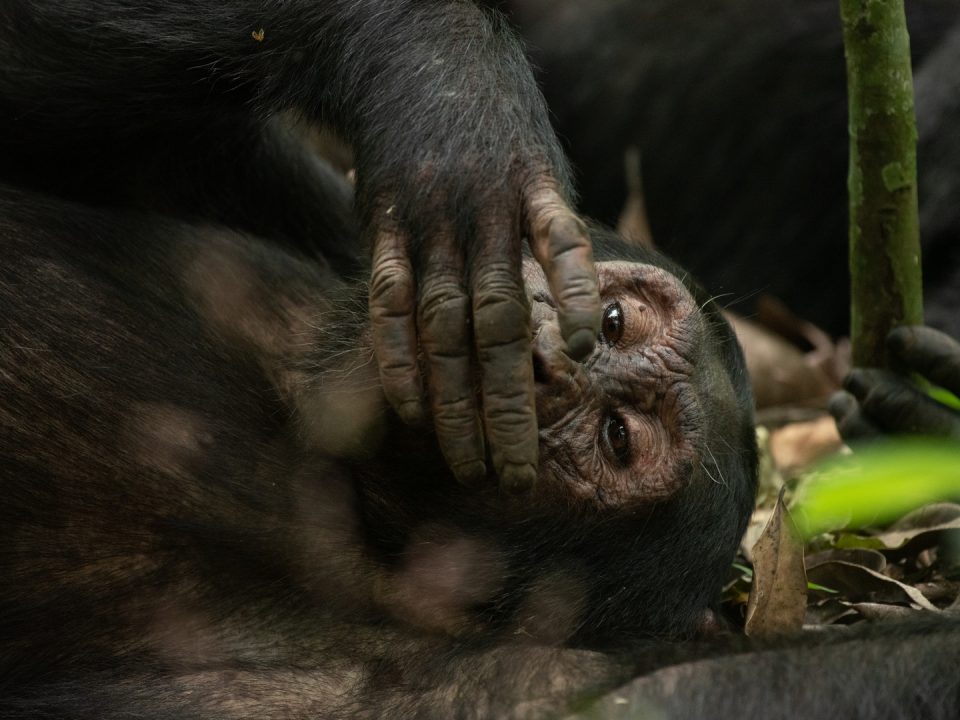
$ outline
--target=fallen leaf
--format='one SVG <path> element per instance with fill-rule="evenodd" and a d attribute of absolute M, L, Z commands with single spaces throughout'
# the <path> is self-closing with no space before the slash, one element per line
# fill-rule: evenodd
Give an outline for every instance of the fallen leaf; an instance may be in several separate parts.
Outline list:
<path fill-rule="evenodd" d="M 960 519 L 960 504 L 952 503 L 933 503 L 908 513 L 890 525 L 889 530 L 894 531 L 905 531 L 913 529 L 926 529 L 951 523 Z"/>
<path fill-rule="evenodd" d="M 818 461 L 840 450 L 843 445 L 842 439 L 837 429 L 835 420 L 829 414 L 815 420 L 789 424 L 772 432 L 770 438 L 770 451 L 777 468 L 782 471 L 796 470 L 806 468 Z"/>
<path fill-rule="evenodd" d="M 762 535 L 773 514 L 773 509 L 757 507 L 752 514 L 749 522 L 741 542 L 741 550 L 745 558 L 752 563 L 754 560 L 753 553 L 755 545 Z"/>
<path fill-rule="evenodd" d="M 853 602 L 874 602 L 905 604 L 913 604 L 926 610 L 937 611 L 937 609 L 919 590 L 863 566 L 846 562 L 833 561 L 820 564 L 807 570 L 811 582 L 828 587 L 841 593 L 846 600 Z M 815 594 L 819 591 L 811 590 Z"/>
<path fill-rule="evenodd" d="M 821 369 L 811 364 L 801 350 L 786 340 L 754 322 L 726 311 L 725 315 L 731 324 L 743 349 L 753 389 L 755 405 L 758 409 L 814 401 L 822 401 L 840 386 Z"/>
<path fill-rule="evenodd" d="M 867 620 L 896 620 L 910 617 L 914 617 L 926 611 L 906 606 L 881 603 L 871 603 L 864 602 L 860 603 L 848 603 L 851 608 L 855 610 Z"/>
<path fill-rule="evenodd" d="M 805 559 L 805 567 L 808 572 L 813 568 L 828 562 L 843 562 L 862 566 L 881 573 L 887 565 L 886 557 L 878 551 L 864 548 L 854 548 L 852 549 L 830 549 L 808 555 Z"/>
<path fill-rule="evenodd" d="M 817 602 L 811 602 L 807 608 L 804 622 L 804 626 L 816 626 L 833 624 L 845 618 L 857 616 L 856 611 L 847 603 L 835 598 L 831 597 Z"/>
<path fill-rule="evenodd" d="M 940 580 L 938 581 L 919 583 L 915 585 L 916 589 L 920 591 L 926 598 L 932 602 L 941 602 L 951 604 L 960 596 L 960 583 L 948 580 Z"/>
<path fill-rule="evenodd" d="M 745 634 L 754 637 L 766 637 L 800 631 L 802 627 L 806 608 L 807 580 L 803 563 L 803 549 L 798 532 L 785 505 L 782 490 L 772 515 L 752 550 L 754 561 L 754 578 L 746 615 Z"/>
<path fill-rule="evenodd" d="M 942 537 L 944 533 L 956 534 L 960 532 L 960 519 L 953 522 L 927 528 L 918 528 L 906 531 L 884 532 L 875 536 L 876 539 L 883 543 L 884 549 L 889 550 L 897 550 L 903 553 L 913 554 L 925 549 L 944 542 Z"/>

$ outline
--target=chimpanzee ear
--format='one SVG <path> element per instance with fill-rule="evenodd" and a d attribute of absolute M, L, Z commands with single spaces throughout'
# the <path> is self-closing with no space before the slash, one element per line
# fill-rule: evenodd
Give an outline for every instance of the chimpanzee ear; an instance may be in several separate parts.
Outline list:
<path fill-rule="evenodd" d="M 628 244 L 639 246 L 649 249 L 655 249 L 646 209 L 642 179 L 641 153 L 637 146 L 631 145 L 624 150 L 624 175 L 627 194 L 623 208 L 618 219 L 616 231 Z"/>

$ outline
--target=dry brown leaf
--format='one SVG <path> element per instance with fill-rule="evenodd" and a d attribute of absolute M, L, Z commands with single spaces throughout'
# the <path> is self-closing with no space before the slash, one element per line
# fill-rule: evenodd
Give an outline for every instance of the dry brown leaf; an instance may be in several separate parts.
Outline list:
<path fill-rule="evenodd" d="M 907 606 L 887 604 L 883 603 L 873 603 L 864 602 L 860 603 L 849 603 L 849 606 L 855 610 L 867 620 L 895 620 L 913 617 L 926 611 Z"/>
<path fill-rule="evenodd" d="M 821 369 L 811 364 L 801 350 L 784 339 L 755 323 L 727 311 L 725 315 L 732 325 L 743 349 L 752 384 L 755 404 L 758 409 L 824 399 L 839 386 Z"/>
<path fill-rule="evenodd" d="M 819 460 L 840 450 L 843 443 L 832 416 L 825 415 L 815 420 L 789 424 L 772 432 L 770 438 L 770 451 L 776 467 L 783 472 L 807 468 Z"/>
<path fill-rule="evenodd" d="M 753 637 L 766 637 L 796 632 L 802 628 L 806 607 L 807 581 L 803 563 L 803 548 L 799 534 L 784 503 L 782 490 L 772 515 L 763 532 L 752 550 L 754 562 L 754 578 L 747 610 L 745 629 L 746 634 Z"/>
<path fill-rule="evenodd" d="M 956 539 L 960 534 L 960 505 L 952 503 L 936 503 L 921 508 L 906 515 L 895 523 L 887 530 L 874 536 L 875 539 L 881 542 L 885 550 L 896 550 L 898 555 L 907 554 L 915 555 L 926 549 L 943 542 L 943 534 L 948 533 Z"/>
<path fill-rule="evenodd" d="M 783 302 L 770 295 L 763 295 L 758 298 L 756 313 L 756 322 L 795 345 L 801 347 L 808 345 L 812 348 L 806 355 L 806 359 L 809 364 L 821 370 L 838 386 L 850 369 L 849 343 L 842 340 L 835 344 L 830 335 L 818 327 L 794 314 Z"/>
<path fill-rule="evenodd" d="M 805 566 L 809 574 L 810 569 L 829 562 L 843 562 L 862 566 L 881 573 L 886 567 L 887 563 L 886 557 L 880 551 L 864 548 L 851 548 L 849 549 L 831 549 L 807 555 L 805 559 Z"/>
<path fill-rule="evenodd" d="M 937 609 L 919 590 L 858 564 L 834 561 L 822 563 L 808 570 L 808 578 L 812 582 L 839 592 L 845 599 L 853 603 L 859 602 L 901 604 L 912 604 L 927 610 L 937 611 Z"/>
<path fill-rule="evenodd" d="M 913 586 L 918 590 L 930 601 L 951 604 L 957 600 L 960 595 L 960 583 L 948 580 L 940 580 L 936 581 L 919 583 Z"/>
<path fill-rule="evenodd" d="M 804 622 L 805 626 L 817 626 L 834 624 L 842 619 L 857 615 L 856 611 L 849 604 L 833 597 L 831 597 L 808 605 Z"/>
<path fill-rule="evenodd" d="M 773 513 L 773 508 L 762 508 L 758 507 L 754 511 L 751 516 L 748 526 L 741 541 L 741 551 L 743 555 L 750 563 L 754 563 L 753 551 L 755 546 L 762 535 Z"/>
<path fill-rule="evenodd" d="M 888 531 L 906 531 L 914 529 L 926 529 L 946 525 L 960 519 L 960 504 L 945 502 L 943 503 L 934 503 L 924 506 L 905 515 L 888 527 Z"/>

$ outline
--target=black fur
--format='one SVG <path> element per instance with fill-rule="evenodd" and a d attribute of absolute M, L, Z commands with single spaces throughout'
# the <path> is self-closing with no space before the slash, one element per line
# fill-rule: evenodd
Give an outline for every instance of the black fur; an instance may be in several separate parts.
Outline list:
<path fill-rule="evenodd" d="M 615 223 L 625 201 L 624 151 L 632 145 L 641 151 L 643 189 L 654 241 L 742 313 L 751 313 L 760 294 L 777 296 L 799 314 L 835 334 L 846 333 L 849 326 L 846 183 L 848 160 L 845 72 L 839 11 L 832 0 L 739 1 L 607 0 L 585 1 L 510 0 L 506 4 L 529 43 L 559 132 L 578 171 L 582 210 L 604 222 Z M 918 169 L 927 323 L 960 336 L 960 268 L 958 196 L 960 192 L 960 76 L 955 72 L 960 54 L 960 6 L 951 0 L 912 0 L 905 4 L 911 38 L 919 136 Z"/>

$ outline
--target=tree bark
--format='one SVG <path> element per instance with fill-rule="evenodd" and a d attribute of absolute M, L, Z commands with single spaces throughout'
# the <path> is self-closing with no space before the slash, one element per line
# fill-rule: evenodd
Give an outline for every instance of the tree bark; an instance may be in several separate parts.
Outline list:
<path fill-rule="evenodd" d="M 840 0 L 847 70 L 849 110 L 850 158 L 848 182 L 850 263 L 852 288 L 851 329 L 855 366 L 885 366 L 884 339 L 891 328 L 900 324 L 922 324 L 923 316 L 916 173 L 916 131 L 911 64 L 903 0 Z"/>

